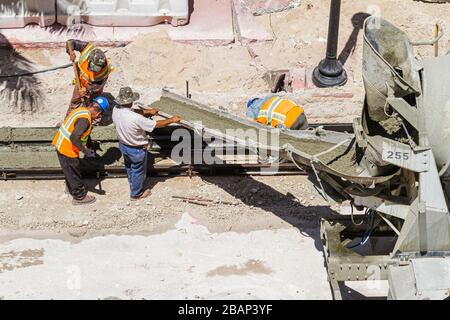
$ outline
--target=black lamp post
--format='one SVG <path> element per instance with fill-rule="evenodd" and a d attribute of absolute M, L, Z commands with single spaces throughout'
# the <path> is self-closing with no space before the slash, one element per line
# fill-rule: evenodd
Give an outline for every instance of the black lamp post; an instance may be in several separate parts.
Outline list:
<path fill-rule="evenodd" d="M 315 85 L 319 87 L 331 87 L 344 85 L 347 81 L 347 75 L 341 63 L 337 58 L 337 52 L 339 29 L 339 27 L 341 0 L 331 0 L 330 13 L 326 58 L 320 62 L 318 66 L 314 70 L 312 78 Z"/>

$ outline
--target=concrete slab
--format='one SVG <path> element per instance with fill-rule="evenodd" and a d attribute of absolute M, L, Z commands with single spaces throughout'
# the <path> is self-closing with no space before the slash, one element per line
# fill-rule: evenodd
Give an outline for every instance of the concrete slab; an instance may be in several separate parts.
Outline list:
<path fill-rule="evenodd" d="M 234 38 L 232 19 L 231 0 L 218 0 L 214 1 L 208 0 L 195 0 L 193 4 L 193 11 L 191 15 L 190 22 L 187 26 L 169 29 L 168 34 L 172 40 L 190 43 L 197 43 L 207 45 L 226 45 L 233 42 Z"/>
<path fill-rule="evenodd" d="M 185 212 L 173 229 L 161 234 L 145 236 L 117 236 L 111 235 L 89 239 L 76 243 L 59 240 L 49 240 L 17 239 L 0 245 L 0 299 L 187 299 L 330 299 L 331 295 L 323 262 L 322 253 L 314 248 L 313 239 L 303 235 L 296 229 L 262 230 L 245 233 L 226 232 L 214 234 Z"/>
<path fill-rule="evenodd" d="M 233 10 L 235 22 L 236 24 L 235 28 L 237 40 L 244 44 L 256 41 L 269 41 L 273 40 L 272 34 L 267 31 L 264 26 L 260 25 L 252 13 L 248 8 L 244 6 L 241 0 L 232 0 Z"/>

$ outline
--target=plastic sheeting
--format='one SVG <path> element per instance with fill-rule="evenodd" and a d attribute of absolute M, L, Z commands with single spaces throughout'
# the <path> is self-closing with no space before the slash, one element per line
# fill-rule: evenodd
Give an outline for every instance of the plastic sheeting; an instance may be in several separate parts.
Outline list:
<path fill-rule="evenodd" d="M 0 28 L 22 28 L 30 24 L 37 24 L 43 27 L 50 26 L 57 22 L 63 25 L 75 25 L 81 23 L 85 23 L 97 26 L 150 26 L 165 22 L 170 23 L 174 26 L 179 26 L 187 24 L 189 20 L 189 0 L 0 0 Z"/>
<path fill-rule="evenodd" d="M 0 28 L 22 28 L 29 24 L 38 24 L 42 27 L 49 26 L 56 22 L 55 0 L 0 0 Z"/>
<path fill-rule="evenodd" d="M 189 15 L 189 0 L 57 0 L 57 22 L 63 25 L 71 25 L 79 23 L 85 23 L 97 26 L 149 26 L 158 24 L 164 22 L 170 23 L 174 26 L 184 25 L 188 23 Z"/>

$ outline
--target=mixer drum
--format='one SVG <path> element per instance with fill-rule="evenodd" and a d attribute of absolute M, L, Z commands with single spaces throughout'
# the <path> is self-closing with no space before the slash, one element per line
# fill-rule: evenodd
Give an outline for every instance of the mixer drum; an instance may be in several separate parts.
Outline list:
<path fill-rule="evenodd" d="M 401 123 L 394 118 L 387 115 L 386 108 L 386 100 L 390 88 L 393 92 L 393 96 L 403 98 L 409 102 L 413 108 L 415 104 L 415 96 L 420 94 L 420 79 L 414 56 L 413 48 L 407 36 L 404 32 L 388 22 L 378 17 L 370 17 L 365 20 L 364 27 L 363 66 L 363 78 L 366 94 L 366 114 L 368 117 L 367 122 L 369 127 L 365 128 L 368 134 L 373 135 L 381 135 L 386 137 L 394 135 L 400 131 L 401 127 Z"/>
<path fill-rule="evenodd" d="M 362 118 L 362 124 L 367 135 L 372 136 L 378 135 L 396 140 L 405 143 L 405 131 L 402 127 L 400 117 L 390 117 L 394 111 L 389 109 L 386 100 L 389 95 L 399 98 L 403 98 L 410 106 L 421 113 L 425 119 L 421 119 L 425 126 L 421 128 L 414 128 L 404 121 L 405 127 L 414 140 L 417 134 L 417 129 L 423 130 L 433 151 L 437 167 L 443 177 L 450 176 L 450 113 L 450 59 L 450 55 L 429 58 L 419 61 L 414 58 L 413 48 L 406 34 L 402 31 L 383 19 L 375 17 L 368 17 L 364 24 L 363 73 L 363 77 L 366 94 Z M 360 165 L 368 170 L 369 174 L 376 175 L 389 170 L 390 166 L 385 163 L 370 150 L 365 150 Z M 420 95 L 422 99 L 416 100 Z"/>

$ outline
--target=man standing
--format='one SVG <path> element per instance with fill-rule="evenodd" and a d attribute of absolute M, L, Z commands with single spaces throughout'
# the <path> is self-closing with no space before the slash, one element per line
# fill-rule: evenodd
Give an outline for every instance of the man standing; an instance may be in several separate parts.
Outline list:
<path fill-rule="evenodd" d="M 92 129 L 92 123 L 95 119 L 99 118 L 104 111 L 109 107 L 109 103 L 107 99 L 101 96 L 93 99 L 92 103 L 86 107 L 81 107 L 74 110 L 67 116 L 54 138 L 51 144 L 56 148 L 59 161 L 65 176 L 66 185 L 67 189 L 73 198 L 72 203 L 75 205 L 81 205 L 95 202 L 96 198 L 88 193 L 86 188 L 82 181 L 79 156 L 81 151 L 88 157 L 95 157 L 95 151 L 89 148 L 91 144 L 90 136 Z"/>
<path fill-rule="evenodd" d="M 139 99 L 139 94 L 133 91 L 128 86 L 120 89 L 119 95 L 116 99 L 117 106 L 114 108 L 112 118 L 116 128 L 119 142 L 119 147 L 124 157 L 130 188 L 130 200 L 135 201 L 148 197 L 151 193 L 148 189 L 144 190 L 144 184 L 147 172 L 147 153 L 148 145 L 147 132 L 151 132 L 156 128 L 160 128 L 181 121 L 180 117 L 174 117 L 164 120 L 155 121 L 147 117 L 155 116 L 159 113 L 159 109 L 146 109 L 139 112 L 131 110 L 133 102 Z"/>
<path fill-rule="evenodd" d="M 66 42 L 66 50 L 69 55 L 72 62 L 74 62 L 76 58 L 74 51 L 80 52 L 80 56 L 77 64 L 79 75 L 80 90 L 75 86 L 68 111 L 67 110 L 67 115 L 75 109 L 83 105 L 83 101 L 90 101 L 94 98 L 99 96 L 103 93 L 103 89 L 111 72 L 113 71 L 113 68 L 102 50 L 98 49 L 88 42 L 71 39 Z"/>
<path fill-rule="evenodd" d="M 294 130 L 304 130 L 308 128 L 308 123 L 303 108 L 292 101 L 287 99 L 284 99 L 278 96 L 268 96 L 264 98 L 254 98 L 248 101 L 246 115 L 258 122 L 272 127 L 283 128 Z"/>

